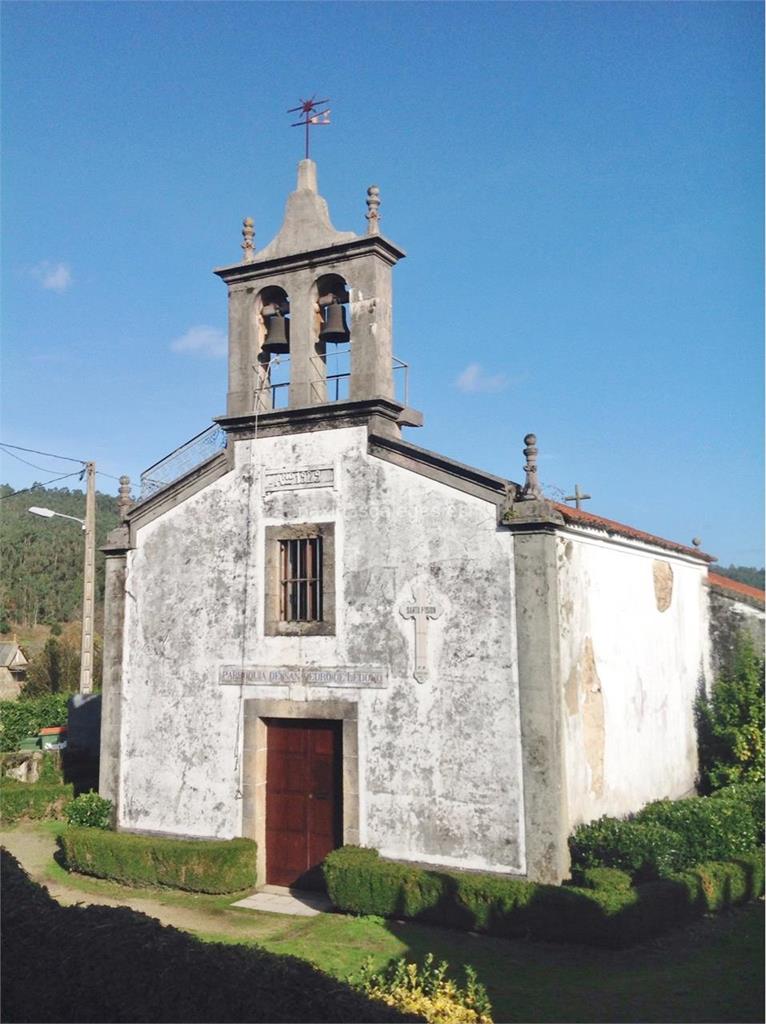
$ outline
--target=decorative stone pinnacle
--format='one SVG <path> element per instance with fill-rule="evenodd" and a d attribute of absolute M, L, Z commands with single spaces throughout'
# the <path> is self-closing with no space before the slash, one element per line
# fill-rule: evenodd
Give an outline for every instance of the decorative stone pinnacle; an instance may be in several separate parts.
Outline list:
<path fill-rule="evenodd" d="M 249 217 L 245 217 L 243 221 L 242 235 L 244 240 L 241 244 L 243 252 L 243 262 L 248 263 L 253 261 L 254 257 L 254 223 L 253 219 Z"/>
<path fill-rule="evenodd" d="M 121 520 L 125 519 L 133 503 L 130 494 L 130 478 L 126 475 L 122 475 L 119 479 L 118 512 Z"/>
<path fill-rule="evenodd" d="M 379 223 L 380 217 L 379 213 L 380 201 L 380 188 L 376 185 L 371 185 L 367 190 L 367 197 L 366 202 L 368 209 L 366 216 L 368 223 L 368 234 L 379 233 Z"/>
<path fill-rule="evenodd" d="M 695 548 L 700 548 L 702 543 L 702 539 L 696 536 L 692 539 L 692 543 Z"/>
<path fill-rule="evenodd" d="M 521 496 L 521 500 L 541 500 L 543 496 L 538 478 L 537 463 L 538 450 L 536 446 L 537 439 L 535 434 L 530 433 L 525 436 L 524 441 L 525 447 L 523 451 L 526 461 L 524 468 L 526 478 Z"/>

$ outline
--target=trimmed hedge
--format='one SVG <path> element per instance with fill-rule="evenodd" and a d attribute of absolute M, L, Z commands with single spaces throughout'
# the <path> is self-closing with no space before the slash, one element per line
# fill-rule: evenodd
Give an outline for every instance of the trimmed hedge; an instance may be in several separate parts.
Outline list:
<path fill-rule="evenodd" d="M 632 888 L 633 882 L 630 874 L 618 869 L 607 867 L 590 867 L 573 872 L 573 883 L 583 888 L 594 889 L 611 889 L 627 891 Z"/>
<path fill-rule="evenodd" d="M 73 798 L 73 784 L 49 784 L 41 782 L 33 784 L 23 783 L 3 778 L 0 788 L 0 819 L 5 824 L 10 824 L 22 818 L 42 819 L 60 817 L 64 805 Z"/>
<path fill-rule="evenodd" d="M 679 876 L 628 887 L 624 872 L 589 874 L 590 887 L 545 885 L 504 877 L 448 871 L 436 871 L 380 859 L 376 850 L 346 846 L 329 854 L 323 865 L 328 894 L 337 909 L 351 913 L 408 919 L 506 937 L 530 937 L 541 940 L 575 942 L 612 947 L 625 947 L 647 939 L 704 912 L 759 896 L 763 890 L 763 856 L 761 852 L 741 858 L 734 864 L 708 864 Z"/>
<path fill-rule="evenodd" d="M 690 863 L 684 858 L 684 845 L 680 836 L 662 823 L 655 821 L 622 820 L 605 816 L 596 821 L 578 827 L 568 841 L 574 870 L 601 867 L 618 869 L 627 873 L 638 881 L 658 880 L 669 872 L 679 871 Z"/>
<path fill-rule="evenodd" d="M 229 840 L 190 840 L 112 832 L 97 828 L 68 827 L 59 838 L 68 869 L 102 878 L 108 878 L 129 886 L 162 886 L 195 892 L 226 893 L 252 888 L 256 883 L 256 845 L 251 839 L 241 838 Z"/>
<path fill-rule="evenodd" d="M 38 734 L 41 728 L 68 724 L 68 706 L 69 694 L 49 694 L 35 698 L 0 701 L 0 751 L 4 752 L 17 750 L 21 742 L 26 736 Z"/>
<path fill-rule="evenodd" d="M 747 803 L 729 799 L 711 799 L 707 797 L 694 797 L 675 801 L 666 800 L 650 803 L 635 816 L 635 822 L 664 826 L 681 838 L 681 851 L 680 866 L 685 868 L 708 861 L 728 860 L 754 850 L 759 844 L 759 828 Z"/>

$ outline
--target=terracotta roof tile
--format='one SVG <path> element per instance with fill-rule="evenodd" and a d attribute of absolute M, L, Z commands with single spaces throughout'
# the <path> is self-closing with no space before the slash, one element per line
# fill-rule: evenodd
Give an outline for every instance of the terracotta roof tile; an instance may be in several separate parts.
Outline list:
<path fill-rule="evenodd" d="M 710 585 L 718 588 L 727 590 L 755 600 L 763 605 L 766 598 L 766 593 L 762 590 L 718 574 L 708 572 L 708 581 Z"/>
<path fill-rule="evenodd" d="M 709 563 L 716 561 L 716 557 L 705 553 L 696 548 L 680 544 L 634 528 L 630 526 L 557 502 L 552 502 L 553 506 L 561 513 L 567 523 L 602 530 L 610 534 L 621 536 L 655 545 L 671 551 L 679 552 Z"/>

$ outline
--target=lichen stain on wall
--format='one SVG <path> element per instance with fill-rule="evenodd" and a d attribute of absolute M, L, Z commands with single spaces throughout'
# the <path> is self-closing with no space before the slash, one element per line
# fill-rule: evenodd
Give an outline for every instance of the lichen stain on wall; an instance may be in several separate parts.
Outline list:
<path fill-rule="evenodd" d="M 590 773 L 590 789 L 593 795 L 597 797 L 602 796 L 604 789 L 604 765 L 605 731 L 603 697 L 602 686 L 596 666 L 591 637 L 586 637 L 581 652 L 568 677 L 565 689 L 565 697 L 567 710 L 570 716 L 581 715 L 582 738 L 585 757 Z"/>
<path fill-rule="evenodd" d="M 655 598 L 658 611 L 663 612 L 667 611 L 671 604 L 673 592 L 673 570 L 670 564 L 663 560 L 653 560 L 653 577 Z"/>

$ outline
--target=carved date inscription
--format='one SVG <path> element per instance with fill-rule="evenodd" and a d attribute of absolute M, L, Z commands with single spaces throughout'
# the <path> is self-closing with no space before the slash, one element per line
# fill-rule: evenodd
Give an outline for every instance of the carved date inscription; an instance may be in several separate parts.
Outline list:
<path fill-rule="evenodd" d="M 301 469 L 289 469 L 278 471 L 266 471 L 264 478 L 264 489 L 265 493 L 283 490 L 323 487 L 332 487 L 334 483 L 334 467 L 317 467 Z"/>

